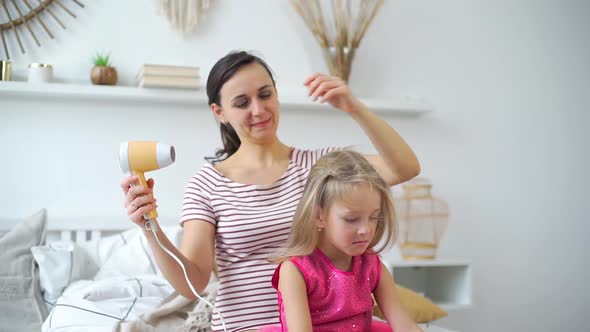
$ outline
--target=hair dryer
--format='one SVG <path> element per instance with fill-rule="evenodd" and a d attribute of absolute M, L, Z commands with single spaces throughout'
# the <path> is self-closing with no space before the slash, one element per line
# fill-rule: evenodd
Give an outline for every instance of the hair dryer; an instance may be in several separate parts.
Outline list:
<path fill-rule="evenodd" d="M 166 144 L 153 141 L 131 141 L 121 143 L 120 147 L 119 158 L 121 168 L 127 175 L 134 175 L 138 177 L 138 184 L 148 187 L 144 173 L 166 167 L 175 162 L 175 151 L 174 147 Z M 145 219 L 154 219 L 158 217 L 157 211 L 154 209 L 144 216 Z"/>

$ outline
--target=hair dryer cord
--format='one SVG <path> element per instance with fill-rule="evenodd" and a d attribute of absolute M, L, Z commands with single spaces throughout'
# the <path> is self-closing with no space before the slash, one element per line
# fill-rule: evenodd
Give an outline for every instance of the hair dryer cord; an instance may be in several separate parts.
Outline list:
<path fill-rule="evenodd" d="M 222 324 L 223 330 L 227 332 L 226 326 L 224 321 L 221 315 L 215 308 L 213 304 L 203 298 L 197 293 L 189 279 L 186 269 L 184 265 L 180 259 L 172 252 L 161 243 L 158 237 L 157 233 L 158 227 L 156 222 L 150 219 L 146 221 L 144 225 L 145 229 L 154 233 L 154 236 L 159 246 L 179 264 L 183 271 L 186 280 L 189 287 L 194 295 L 199 299 L 211 307 L 215 313 L 219 315 Z"/>

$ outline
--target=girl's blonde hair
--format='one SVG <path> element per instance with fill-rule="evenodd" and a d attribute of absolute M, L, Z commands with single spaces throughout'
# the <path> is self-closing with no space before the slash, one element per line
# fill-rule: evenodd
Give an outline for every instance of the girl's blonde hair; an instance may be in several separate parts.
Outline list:
<path fill-rule="evenodd" d="M 321 212 L 326 218 L 330 207 L 336 201 L 341 199 L 356 186 L 360 184 L 368 184 L 372 190 L 378 191 L 381 197 L 380 215 L 374 236 L 368 248 L 378 253 L 392 245 L 397 235 L 397 225 L 390 188 L 364 156 L 356 152 L 348 150 L 342 150 L 329 153 L 320 158 L 311 169 L 307 179 L 304 191 L 293 220 L 290 235 L 285 248 L 269 257 L 269 261 L 277 263 L 294 256 L 305 256 L 311 254 L 318 244 L 319 237 L 316 222 Z M 378 250 L 373 249 L 384 237 L 384 241 Z"/>

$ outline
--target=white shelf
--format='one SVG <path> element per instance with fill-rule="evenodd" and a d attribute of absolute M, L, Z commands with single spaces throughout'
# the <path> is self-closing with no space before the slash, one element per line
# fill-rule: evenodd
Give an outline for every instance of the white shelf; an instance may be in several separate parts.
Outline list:
<path fill-rule="evenodd" d="M 389 263 L 388 266 L 392 273 L 397 283 L 425 296 L 445 310 L 449 311 L 456 310 L 461 310 L 470 308 L 472 304 L 472 275 L 471 262 L 466 260 L 446 259 L 437 259 L 435 260 L 395 261 Z"/>
<path fill-rule="evenodd" d="M 448 303 L 441 302 L 437 303 L 437 305 L 444 310 L 448 312 L 451 311 L 456 311 L 469 309 L 471 308 L 471 304 L 462 304 Z"/>
<path fill-rule="evenodd" d="M 207 106 L 207 98 L 204 90 L 153 89 L 130 86 L 103 86 L 87 84 L 65 84 L 61 83 L 33 84 L 26 82 L 0 81 L 0 99 L 9 98 L 45 99 L 88 100 L 110 102 L 123 102 L 153 104 L 165 104 L 169 106 Z M 377 113 L 405 116 L 417 116 L 432 111 L 433 107 L 425 100 L 418 98 L 403 97 L 396 100 L 383 100 L 361 99 L 370 109 Z M 281 96 L 280 101 L 283 108 L 306 110 L 329 110 L 330 106 L 312 102 L 306 98 Z"/>
<path fill-rule="evenodd" d="M 433 260 L 408 260 L 392 261 L 391 264 L 395 267 L 430 267 L 459 266 L 467 266 L 471 264 L 471 262 L 467 260 L 439 259 Z"/>

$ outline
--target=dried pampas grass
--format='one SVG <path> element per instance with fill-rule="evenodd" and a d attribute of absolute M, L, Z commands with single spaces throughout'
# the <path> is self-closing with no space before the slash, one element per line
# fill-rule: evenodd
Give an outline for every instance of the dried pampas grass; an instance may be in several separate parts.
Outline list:
<path fill-rule="evenodd" d="M 321 46 L 331 74 L 348 81 L 355 52 L 378 11 L 383 4 L 383 0 L 334 0 L 330 1 L 312 0 L 291 0 L 292 5 L 303 20 Z M 326 9 L 326 3 L 331 5 Z"/>

